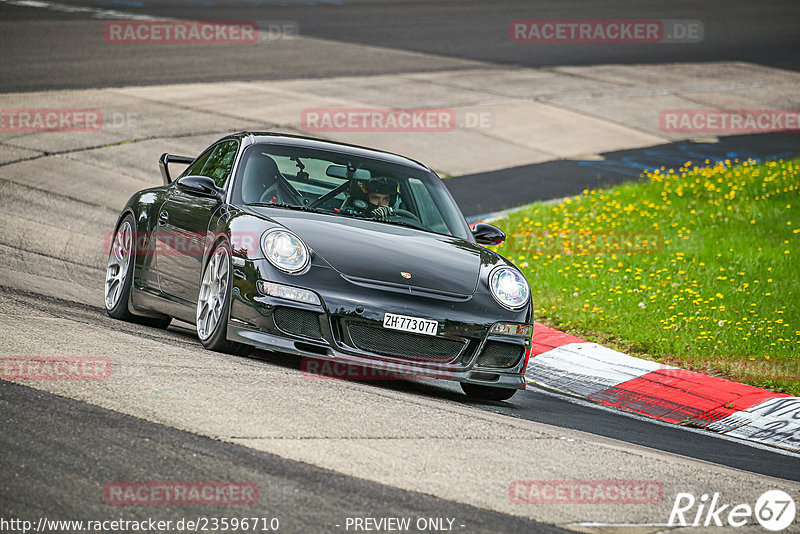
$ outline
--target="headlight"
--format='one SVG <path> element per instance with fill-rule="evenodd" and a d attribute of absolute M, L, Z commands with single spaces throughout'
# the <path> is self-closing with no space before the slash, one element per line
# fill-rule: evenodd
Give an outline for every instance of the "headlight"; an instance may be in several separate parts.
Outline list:
<path fill-rule="evenodd" d="M 492 294 L 497 301 L 504 306 L 510 309 L 518 309 L 527 304 L 529 297 L 529 288 L 526 280 L 518 271 L 509 267 L 498 267 L 490 275 L 489 280 L 489 284 Z"/>
<path fill-rule="evenodd" d="M 269 262 L 279 269 L 291 274 L 297 273 L 303 270 L 309 263 L 309 253 L 307 247 L 299 237 L 288 231 L 276 229 L 266 232 L 261 239 L 261 246 L 262 250 Z"/>

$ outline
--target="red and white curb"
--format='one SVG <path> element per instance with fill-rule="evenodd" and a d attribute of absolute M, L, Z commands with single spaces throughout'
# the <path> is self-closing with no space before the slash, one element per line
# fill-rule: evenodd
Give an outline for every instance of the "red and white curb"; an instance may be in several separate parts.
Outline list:
<path fill-rule="evenodd" d="M 531 356 L 526 371 L 526 380 L 605 405 L 633 412 L 663 421 L 708 429 L 716 432 L 800 452 L 800 398 L 633 357 L 536 323 L 531 348 Z"/>

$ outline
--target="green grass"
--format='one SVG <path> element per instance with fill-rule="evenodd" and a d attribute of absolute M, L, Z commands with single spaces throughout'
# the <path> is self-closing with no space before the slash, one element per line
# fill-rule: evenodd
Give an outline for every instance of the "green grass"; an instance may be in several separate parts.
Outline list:
<path fill-rule="evenodd" d="M 645 173 L 646 181 L 593 191 L 554 203 L 533 203 L 497 223 L 510 237 L 497 251 L 515 261 L 529 279 L 538 321 L 634 355 L 791 394 L 800 395 L 800 159 L 762 164 L 727 162 L 701 168 L 688 162 L 682 169 Z"/>

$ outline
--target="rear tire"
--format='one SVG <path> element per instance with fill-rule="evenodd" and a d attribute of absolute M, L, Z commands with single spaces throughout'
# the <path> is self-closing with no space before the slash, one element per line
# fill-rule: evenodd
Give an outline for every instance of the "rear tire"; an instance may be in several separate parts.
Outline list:
<path fill-rule="evenodd" d="M 517 389 L 505 388 L 466 383 L 462 382 L 460 385 L 465 394 L 470 398 L 474 400 L 495 401 L 502 401 L 510 399 L 517 391 Z"/>
<path fill-rule="evenodd" d="M 227 329 L 232 289 L 231 255 L 228 243 L 222 242 L 215 247 L 204 268 L 196 311 L 196 327 L 198 336 L 203 346 L 207 349 L 219 352 L 244 356 L 252 352 L 252 347 L 247 345 L 227 340 Z"/>
<path fill-rule="evenodd" d="M 157 318 L 139 316 L 130 312 L 129 305 L 130 295 L 132 288 L 134 261 L 136 257 L 135 221 L 131 214 L 127 214 L 123 219 L 115 232 L 110 246 L 104 294 L 105 305 L 107 313 L 112 318 L 158 328 L 165 329 L 171 322 L 171 317 Z"/>

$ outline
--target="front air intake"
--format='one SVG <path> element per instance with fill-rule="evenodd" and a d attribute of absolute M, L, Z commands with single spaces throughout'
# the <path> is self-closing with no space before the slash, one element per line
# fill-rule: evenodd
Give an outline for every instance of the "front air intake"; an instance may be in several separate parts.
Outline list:
<path fill-rule="evenodd" d="M 466 340 L 460 340 L 401 332 L 358 324 L 348 324 L 347 329 L 351 339 L 357 348 L 380 355 L 404 358 L 417 361 L 442 363 L 454 361 L 462 352 L 466 346 Z"/>
<path fill-rule="evenodd" d="M 279 307 L 275 309 L 273 316 L 277 327 L 281 330 L 287 333 L 308 338 L 319 339 L 323 338 L 320 327 L 319 314 L 314 312 L 286 307 Z"/>
<path fill-rule="evenodd" d="M 483 367 L 506 368 L 510 368 L 516 365 L 519 361 L 524 350 L 523 346 L 519 345 L 494 341 L 486 342 L 482 351 L 477 360 L 477 365 Z"/>

